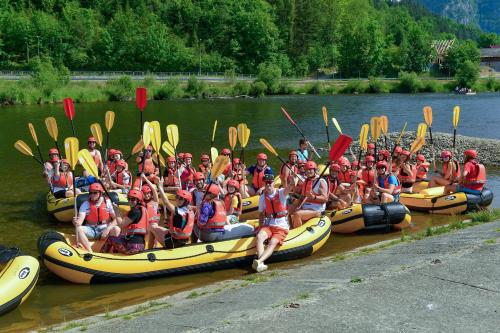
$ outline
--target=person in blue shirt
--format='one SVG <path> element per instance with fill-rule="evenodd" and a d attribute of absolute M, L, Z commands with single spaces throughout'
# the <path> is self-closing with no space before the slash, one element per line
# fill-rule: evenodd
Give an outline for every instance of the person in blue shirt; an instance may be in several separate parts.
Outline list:
<path fill-rule="evenodd" d="M 396 176 L 393 175 L 387 172 L 388 167 L 386 161 L 380 161 L 376 163 L 377 175 L 377 182 L 374 186 L 380 194 L 380 203 L 394 202 L 392 201 L 398 202 L 400 194 L 401 186 Z"/>
<path fill-rule="evenodd" d="M 307 149 L 308 145 L 308 141 L 305 139 L 300 139 L 299 142 L 299 148 L 297 151 L 298 156 L 298 160 L 301 161 L 307 162 L 310 158 L 309 157 L 309 152 Z"/>

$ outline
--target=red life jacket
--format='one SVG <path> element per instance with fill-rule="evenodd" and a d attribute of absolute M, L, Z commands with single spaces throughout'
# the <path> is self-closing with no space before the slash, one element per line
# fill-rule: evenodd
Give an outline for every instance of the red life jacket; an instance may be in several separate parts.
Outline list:
<path fill-rule="evenodd" d="M 476 162 L 477 161 L 470 161 L 466 163 L 472 163 L 475 167 L 476 172 L 474 174 L 470 173 L 465 176 L 464 182 L 464 186 L 473 190 L 475 190 L 482 191 L 485 185 L 486 181 L 486 171 L 484 165 Z"/>
<path fill-rule="evenodd" d="M 398 175 L 399 181 L 400 183 L 404 183 L 408 184 L 410 183 L 414 183 L 416 179 L 416 168 L 415 166 L 410 164 L 410 167 L 412 171 L 409 175 L 404 172 L 403 169 L 404 168 L 401 168 Z"/>
<path fill-rule="evenodd" d="M 234 194 L 227 193 L 224 198 L 224 202 L 226 210 L 226 212 L 230 210 L 231 206 L 231 203 L 233 196 L 236 196 L 238 200 L 238 207 L 233 210 L 235 214 L 239 216 L 241 214 L 242 210 L 242 198 L 240 193 L 238 192 L 232 193 Z"/>
<path fill-rule="evenodd" d="M 72 175 L 72 173 L 68 171 L 68 172 L 65 173 L 61 172 L 59 178 L 56 180 L 54 175 L 51 180 L 51 184 L 56 187 L 67 188 L 69 188 L 72 184 L 73 180 Z"/>
<path fill-rule="evenodd" d="M 367 170 L 369 169 L 362 169 L 361 172 L 361 176 L 360 178 L 366 183 L 365 186 L 370 187 L 372 187 L 374 183 L 375 179 L 375 173 L 373 169 Z"/>
<path fill-rule="evenodd" d="M 339 173 L 338 171 L 338 178 L 341 183 L 352 183 L 350 174 L 350 170 L 346 170 L 345 172 L 340 171 Z"/>
<path fill-rule="evenodd" d="M 194 225 L 194 212 L 189 209 L 186 215 L 183 215 L 177 214 L 177 208 L 176 212 L 171 214 L 170 215 L 168 226 L 169 232 L 171 234 L 172 238 L 180 240 L 185 240 L 189 239 L 192 233 Z M 176 214 L 180 216 L 185 223 L 183 228 L 179 228 L 174 226 L 174 216 Z"/>
<path fill-rule="evenodd" d="M 139 164 L 138 168 L 140 173 L 144 172 L 145 173 L 154 174 L 156 169 L 156 167 L 154 163 L 152 158 L 147 158 L 144 160 L 144 164 L 143 162 L 139 163 Z M 144 166 L 144 170 L 143 172 L 143 168 Z"/>
<path fill-rule="evenodd" d="M 111 175 L 112 174 L 116 171 L 116 162 L 109 160 L 107 162 L 106 160 L 106 165 Z"/>
<path fill-rule="evenodd" d="M 129 188 L 131 187 L 130 181 L 129 182 L 129 184 L 124 184 L 124 176 L 123 178 L 124 173 L 128 174 L 129 176 L 129 180 L 130 180 L 132 179 L 130 175 L 127 170 L 122 170 L 121 172 L 117 172 L 116 175 L 116 183 L 120 185 L 123 185 Z"/>
<path fill-rule="evenodd" d="M 457 161 L 453 161 L 454 164 L 455 162 L 455 170 L 453 174 L 452 175 L 453 179 L 456 179 L 460 177 L 461 171 L 460 166 Z M 446 175 L 448 170 L 449 164 L 451 162 L 446 162 L 448 163 L 443 163 L 442 170 L 443 174 Z"/>
<path fill-rule="evenodd" d="M 141 219 L 136 223 L 129 224 L 126 228 L 126 235 L 146 235 L 147 231 L 147 218 L 148 220 L 147 209 L 143 206 L 141 204 L 140 208 L 142 213 L 141 215 Z"/>
<path fill-rule="evenodd" d="M 287 162 L 286 165 L 284 163 L 281 167 L 280 172 L 280 177 L 285 178 L 286 176 L 285 171 L 290 171 L 291 168 L 297 175 L 299 172 L 299 171 L 296 165 L 291 165 L 290 162 Z M 288 166 L 288 167 L 286 166 L 287 164 Z"/>
<path fill-rule="evenodd" d="M 203 173 L 205 177 L 207 177 L 210 170 L 210 168 L 202 164 L 199 164 L 198 168 L 200 172 L 202 172 Z"/>
<path fill-rule="evenodd" d="M 419 180 L 427 178 L 427 173 L 429 170 L 429 166 L 431 165 L 427 162 L 424 162 L 416 166 L 417 171 L 416 175 L 416 179 L 420 179 Z"/>
<path fill-rule="evenodd" d="M 327 177 L 326 179 L 327 181 L 329 193 L 335 194 L 337 189 L 340 184 L 340 182 L 337 178 L 335 181 L 332 181 L 330 177 Z"/>
<path fill-rule="evenodd" d="M 264 186 L 264 180 L 265 171 L 267 167 L 267 164 L 266 166 L 259 170 L 256 166 L 254 169 L 252 182 L 252 186 L 256 189 L 258 189 Z"/>
<path fill-rule="evenodd" d="M 288 211 L 286 205 L 284 206 L 281 202 L 279 196 L 279 192 L 276 192 L 276 193 L 272 199 L 267 195 L 265 194 L 264 198 L 265 200 L 265 213 L 266 217 L 271 218 L 278 218 L 287 217 L 288 215 Z"/>
<path fill-rule="evenodd" d="M 160 215 L 157 210 L 157 206 L 155 202 L 152 200 L 146 203 L 147 221 L 147 222 L 151 224 L 152 223 L 158 223 L 160 220 Z"/>
<path fill-rule="evenodd" d="M 178 175 L 178 174 L 175 169 L 168 168 L 166 171 L 167 176 L 164 179 L 164 185 L 168 187 L 180 187 L 180 181 Z"/>
<path fill-rule="evenodd" d="M 85 221 L 87 225 L 98 225 L 100 224 L 109 222 L 111 216 L 107 210 L 106 203 L 105 199 L 98 207 L 97 207 L 95 203 L 89 200 L 89 213 L 85 216 Z"/>
<path fill-rule="evenodd" d="M 320 194 L 317 191 L 319 191 L 321 179 L 317 181 L 316 187 L 316 192 L 314 189 L 313 191 L 312 187 L 315 182 L 317 178 L 316 177 L 312 179 L 306 179 L 302 184 L 301 191 L 301 195 L 304 196 L 309 193 L 311 193 L 314 195 L 318 196 Z M 316 199 L 306 199 L 307 200 L 305 202 L 309 203 L 318 204 L 322 204 L 326 203 L 324 201 L 320 201 Z"/>
<path fill-rule="evenodd" d="M 398 183 L 394 188 L 393 193 L 390 194 L 394 195 L 399 194 L 401 191 L 401 184 L 397 178 L 398 177 L 395 177 Z M 391 184 L 389 184 L 389 179 L 390 175 L 386 175 L 386 176 L 383 180 L 383 187 L 384 189 L 388 189 Z"/>
<path fill-rule="evenodd" d="M 227 216 L 224 203 L 218 200 L 214 200 L 215 207 L 215 211 L 213 216 L 210 218 L 208 220 L 204 227 L 204 228 L 211 229 L 219 229 L 223 228 L 226 224 Z"/>

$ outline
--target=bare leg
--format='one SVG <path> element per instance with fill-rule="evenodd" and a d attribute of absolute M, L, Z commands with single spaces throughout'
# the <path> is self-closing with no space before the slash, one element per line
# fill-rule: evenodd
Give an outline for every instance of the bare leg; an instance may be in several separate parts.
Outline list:
<path fill-rule="evenodd" d="M 256 244 L 257 250 L 257 257 L 260 258 L 264 252 L 264 243 L 268 236 L 266 232 L 261 230 L 257 235 L 257 246 Z"/>
<path fill-rule="evenodd" d="M 394 201 L 394 197 L 390 194 L 386 193 L 382 193 L 381 199 L 381 203 L 385 203 L 392 202 Z"/>
<path fill-rule="evenodd" d="M 80 243 L 83 247 L 86 250 L 91 253 L 93 252 L 89 241 L 85 234 L 84 230 L 82 226 L 78 226 L 77 228 L 76 226 L 76 233 L 78 234 L 78 238 Z"/>
<path fill-rule="evenodd" d="M 271 256 L 274 250 L 278 244 L 278 240 L 274 238 L 271 238 L 264 252 L 259 257 L 258 261 L 263 263 L 266 260 Z"/>
<path fill-rule="evenodd" d="M 449 185 L 450 182 L 442 177 L 443 176 L 433 176 L 430 181 L 428 187 L 429 188 L 439 186 L 444 186 Z"/>
<path fill-rule="evenodd" d="M 303 224 L 303 221 L 307 221 L 312 218 L 321 216 L 321 213 L 317 211 L 307 210 L 299 210 L 292 214 L 291 217 L 292 225 L 292 229 L 299 227 Z"/>

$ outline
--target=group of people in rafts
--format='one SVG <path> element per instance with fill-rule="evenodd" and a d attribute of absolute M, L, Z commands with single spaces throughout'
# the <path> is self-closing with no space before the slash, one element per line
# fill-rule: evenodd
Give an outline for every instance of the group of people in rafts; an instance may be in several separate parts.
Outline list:
<path fill-rule="evenodd" d="M 211 242 L 237 238 L 257 234 L 257 256 L 252 266 L 258 272 L 268 269 L 264 262 L 278 245 L 282 244 L 290 229 L 296 228 L 309 219 L 320 216 L 326 210 L 344 209 L 355 203 L 384 203 L 398 200 L 401 192 L 411 193 L 414 183 L 428 178 L 429 164 L 423 155 L 417 155 L 415 164 L 411 163 L 411 153 L 397 146 L 392 155 L 388 150 L 378 150 L 375 157 L 375 144 L 370 144 L 362 162 L 343 157 L 329 165 L 329 175 L 319 179 L 318 165 L 311 159 L 307 148 L 308 142 L 301 140 L 299 150 L 290 151 L 286 165 L 282 165 L 279 174 L 282 185 L 277 189 L 273 170 L 268 164 L 267 154 L 258 153 L 256 164 L 247 168 L 240 159 L 234 158 L 218 180 L 210 183 L 211 160 L 207 154 L 202 154 L 197 169 L 193 164 L 193 156 L 189 153 L 181 153 L 176 157 L 167 157 L 165 171 L 160 175 L 152 147 L 146 147 L 145 154 L 137 157 L 137 176 L 134 182 L 128 165 L 119 150 L 110 149 L 106 161 L 102 159 L 94 138 L 90 137 L 88 141 L 88 150 L 94 158 L 102 176 L 102 181 L 107 190 L 121 190 L 127 194 L 131 210 L 123 216 L 114 204 L 104 194 L 104 189 L 97 181 L 89 185 L 89 200 L 82 204 L 74 221 L 78 241 L 86 250 L 92 251 L 89 240 L 106 239 L 101 251 L 134 254 L 151 247 L 157 242 L 167 249 L 181 247 L 192 241 Z M 431 179 L 429 186 L 446 186 L 446 191 L 461 191 L 476 194 L 481 191 L 486 179 L 485 167 L 477 162 L 477 153 L 473 150 L 465 150 L 464 172 L 460 173 L 460 166 L 449 151 L 441 152 L 442 171 Z M 51 149 L 44 174 L 56 198 L 73 196 L 72 177 L 68 161 L 59 158 L 57 149 Z M 259 195 L 259 226 L 256 231 L 250 224 L 239 223 L 243 199 L 255 195 Z M 231 153 L 229 149 L 222 149 L 221 154 L 230 157 Z M 175 200 L 169 200 L 167 193 L 175 194 Z M 247 182 L 247 175 L 252 179 Z"/>

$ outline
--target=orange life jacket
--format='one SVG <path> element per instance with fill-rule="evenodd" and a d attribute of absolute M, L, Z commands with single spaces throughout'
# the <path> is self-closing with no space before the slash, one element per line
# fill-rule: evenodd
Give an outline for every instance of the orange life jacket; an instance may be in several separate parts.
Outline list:
<path fill-rule="evenodd" d="M 276 193 L 272 199 L 267 195 L 265 193 L 265 213 L 266 217 L 271 218 L 280 218 L 288 216 L 288 211 L 286 206 L 282 205 L 281 201 L 279 197 L 279 192 L 276 192 Z"/>
<path fill-rule="evenodd" d="M 471 163 L 475 166 L 476 170 L 475 174 L 470 173 L 465 176 L 464 182 L 464 186 L 473 190 L 475 190 L 482 191 L 485 185 L 486 181 L 486 171 L 484 165 L 476 162 L 477 161 L 470 161 L 466 163 Z"/>
<path fill-rule="evenodd" d="M 327 177 L 326 179 L 327 181 L 329 193 L 335 194 L 337 189 L 340 184 L 340 181 L 337 179 L 334 180 L 336 181 L 332 181 L 330 177 Z"/>
<path fill-rule="evenodd" d="M 338 171 L 338 178 L 341 183 L 352 183 L 350 174 L 350 170 L 349 169 L 344 172 L 340 171 L 339 173 Z"/>
<path fill-rule="evenodd" d="M 106 165 L 111 175 L 112 174 L 116 171 L 116 162 L 109 160 L 107 162 L 106 160 Z"/>
<path fill-rule="evenodd" d="M 147 221 L 149 223 L 158 223 L 160 220 L 160 215 L 157 210 L 157 206 L 155 202 L 152 200 L 146 203 Z"/>
<path fill-rule="evenodd" d="M 194 212 L 189 209 L 186 215 L 181 215 L 176 212 L 171 214 L 169 220 L 168 227 L 170 235 L 175 239 L 181 240 L 185 240 L 189 239 L 192 233 L 194 225 Z M 174 226 L 174 215 L 178 214 L 185 223 L 184 228 L 179 228 Z"/>
<path fill-rule="evenodd" d="M 360 178 L 366 183 L 365 186 L 368 187 L 372 187 L 375 181 L 375 173 L 373 169 L 367 170 L 369 169 L 362 169 L 361 172 Z"/>
<path fill-rule="evenodd" d="M 210 168 L 202 164 L 199 164 L 198 168 L 200 172 L 202 172 L 203 173 L 205 177 L 207 177 L 209 172 L 210 172 Z"/>
<path fill-rule="evenodd" d="M 140 173 L 144 172 L 144 173 L 154 174 L 156 169 L 156 167 L 154 163 L 152 158 L 146 158 L 143 162 L 139 163 L 139 167 L 138 168 Z M 144 167 L 144 171 L 143 170 Z"/>
<path fill-rule="evenodd" d="M 97 207 L 95 203 L 89 200 L 89 213 L 85 216 L 85 221 L 87 225 L 98 225 L 100 224 L 109 222 L 110 218 L 110 215 L 108 211 L 107 212 L 106 202 L 105 200 Z"/>
<path fill-rule="evenodd" d="M 460 176 L 461 171 L 460 166 L 457 161 L 453 161 L 454 164 L 455 162 L 455 170 L 453 174 L 452 173 L 452 178 L 455 179 L 459 178 Z M 451 162 L 446 162 L 448 163 L 443 163 L 442 170 L 443 174 L 446 175 L 448 170 L 449 164 Z"/>
<path fill-rule="evenodd" d="M 223 228 L 226 223 L 227 217 L 226 211 L 224 203 L 219 200 L 214 200 L 215 207 L 215 211 L 213 217 L 209 218 L 207 222 L 204 226 L 204 228 L 211 229 L 219 229 Z"/>
<path fill-rule="evenodd" d="M 120 185 L 123 185 L 129 188 L 131 187 L 130 181 L 129 180 L 129 184 L 124 184 L 124 176 L 123 178 L 124 173 L 129 175 L 129 179 L 131 180 L 132 179 L 130 175 L 127 170 L 123 170 L 120 172 L 116 172 L 116 183 Z"/>
<path fill-rule="evenodd" d="M 264 180 L 265 170 L 267 169 L 267 165 L 266 164 L 259 172 L 259 168 L 257 167 L 254 168 L 252 183 L 252 186 L 256 189 L 258 189 L 264 186 Z"/>
<path fill-rule="evenodd" d="M 423 179 L 427 178 L 427 172 L 428 174 L 430 164 L 428 162 L 424 162 L 416 166 L 417 171 L 416 176 L 416 178 L 420 180 Z"/>
<path fill-rule="evenodd" d="M 319 180 L 318 181 L 316 185 L 316 191 L 315 190 L 312 189 L 313 185 L 318 178 L 309 179 L 308 177 L 302 184 L 301 191 L 301 195 L 304 196 L 309 193 L 311 193 L 314 195 L 318 196 L 320 194 L 317 191 L 319 191 L 320 183 L 321 179 Z M 309 203 L 318 204 L 322 204 L 326 203 L 317 199 L 306 199 L 305 203 L 306 202 Z"/>
<path fill-rule="evenodd" d="M 54 175 L 51 180 L 51 184 L 56 187 L 67 188 L 69 188 L 72 184 L 73 181 L 72 174 L 70 171 L 63 173 L 62 171 L 59 175 L 59 178 L 56 180 Z"/>
<path fill-rule="evenodd" d="M 238 192 L 232 193 L 234 194 L 227 193 L 224 198 L 224 202 L 226 210 L 226 212 L 230 210 L 231 206 L 231 203 L 233 196 L 236 196 L 238 200 L 238 207 L 233 210 L 235 214 L 239 216 L 241 214 L 242 210 L 242 198 L 240 193 Z"/>
<path fill-rule="evenodd" d="M 290 162 L 287 162 L 286 165 L 284 163 L 281 167 L 280 172 L 280 177 L 285 178 L 286 176 L 285 171 L 290 171 L 291 168 L 297 175 L 299 172 L 298 167 L 295 165 L 291 165 Z M 288 166 L 288 167 L 286 166 L 287 164 Z"/>
<path fill-rule="evenodd" d="M 417 171 L 415 166 L 410 164 L 410 167 L 412 171 L 409 175 L 404 172 L 403 169 L 404 168 L 401 168 L 398 175 L 399 181 L 400 183 L 404 183 L 408 184 L 410 183 L 414 183 L 416 179 L 416 173 Z"/>
<path fill-rule="evenodd" d="M 147 219 L 148 221 L 147 209 L 143 206 L 141 204 L 140 208 L 142 213 L 141 215 L 141 219 L 136 223 L 129 224 L 126 228 L 126 235 L 146 235 L 147 231 Z"/>
<path fill-rule="evenodd" d="M 168 168 L 166 171 L 167 176 L 164 179 L 164 185 L 168 187 L 180 187 L 180 181 L 178 175 L 178 174 L 175 169 Z"/>
<path fill-rule="evenodd" d="M 397 181 L 398 184 L 394 187 L 393 193 L 390 194 L 394 195 L 399 194 L 401 191 L 401 184 L 398 179 L 399 178 L 395 177 Z M 390 175 L 386 175 L 385 179 L 384 177 L 383 180 L 383 187 L 384 189 L 388 189 L 391 184 L 389 184 L 389 179 Z"/>

